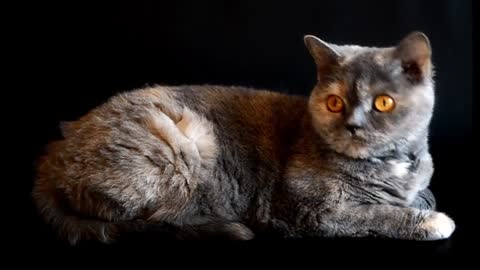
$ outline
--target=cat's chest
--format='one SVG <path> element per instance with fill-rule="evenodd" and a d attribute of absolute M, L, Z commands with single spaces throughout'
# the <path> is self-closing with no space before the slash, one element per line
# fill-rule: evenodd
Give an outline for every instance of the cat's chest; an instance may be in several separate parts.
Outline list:
<path fill-rule="evenodd" d="M 413 172 L 413 162 L 410 160 L 403 160 L 395 159 L 389 161 L 384 164 L 384 166 L 383 170 L 385 170 L 385 173 L 390 175 L 391 177 L 396 178 L 402 179 L 409 174 Z"/>
<path fill-rule="evenodd" d="M 415 159 L 403 156 L 398 157 L 380 158 L 373 158 L 361 160 L 350 159 L 346 158 L 330 159 L 330 167 L 338 169 L 338 171 L 345 175 L 349 178 L 356 179 L 362 182 L 367 182 L 370 180 L 385 180 L 389 179 L 394 180 L 404 181 L 410 178 L 413 173 L 414 175 L 417 165 Z"/>
<path fill-rule="evenodd" d="M 388 179 L 400 181 L 405 181 L 411 178 L 412 174 L 414 174 L 416 169 L 416 164 L 415 160 L 405 157 L 400 158 L 388 158 L 384 159 L 372 158 L 361 162 L 359 169 L 368 172 L 370 176 L 373 176 L 379 178 L 378 180 L 384 179 L 386 180 Z M 368 178 L 362 180 L 368 181 Z"/>
<path fill-rule="evenodd" d="M 374 159 L 358 161 L 350 161 L 351 164 L 345 164 L 340 168 L 345 176 L 342 180 L 352 197 L 360 201 L 371 203 L 385 203 L 405 206 L 411 203 L 419 190 L 420 183 L 416 177 L 415 169 L 416 165 L 414 160 L 402 157 L 403 158 Z"/>

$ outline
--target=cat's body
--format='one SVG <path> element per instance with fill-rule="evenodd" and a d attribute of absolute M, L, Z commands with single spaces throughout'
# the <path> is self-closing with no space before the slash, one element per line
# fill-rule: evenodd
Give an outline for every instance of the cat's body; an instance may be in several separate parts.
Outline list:
<path fill-rule="evenodd" d="M 346 128 L 358 141 L 346 142 L 344 125 L 340 129 L 337 122 L 340 115 L 359 115 L 345 112 L 333 114 L 325 109 L 326 93 L 342 94 L 347 76 L 356 72 L 345 71 L 343 79 L 324 80 L 316 86 L 310 98 L 285 95 L 273 92 L 235 87 L 205 86 L 154 87 L 117 95 L 82 118 L 63 126 L 64 140 L 52 143 L 47 153 L 40 161 L 33 195 L 38 206 L 48 222 L 73 244 L 85 238 L 109 242 L 122 232 L 150 225 L 166 225 L 176 228 L 179 235 L 194 236 L 222 234 L 235 239 L 251 239 L 255 234 L 272 233 L 291 237 L 314 236 L 357 236 L 376 235 L 406 239 L 441 239 L 449 236 L 454 228 L 453 221 L 443 214 L 434 211 L 433 198 L 427 189 L 433 170 L 432 160 L 428 151 L 428 126 L 433 106 L 433 87 L 428 74 L 423 74 L 427 79 L 410 87 L 419 93 L 403 96 L 398 91 L 390 94 L 397 100 L 397 108 L 402 117 L 392 115 L 393 119 L 367 120 L 377 129 L 383 129 L 397 121 L 402 132 L 368 133 L 367 121 Z M 403 106 L 414 101 L 419 109 L 410 115 Z M 315 51 L 311 51 L 321 72 L 327 75 Z M 406 84 L 406 80 L 391 79 L 391 85 Z M 386 58 L 384 50 L 378 50 L 381 59 Z M 353 99 L 369 99 L 357 95 Z M 408 98 L 415 95 L 419 102 Z M 367 79 L 364 75 L 357 82 Z"/>

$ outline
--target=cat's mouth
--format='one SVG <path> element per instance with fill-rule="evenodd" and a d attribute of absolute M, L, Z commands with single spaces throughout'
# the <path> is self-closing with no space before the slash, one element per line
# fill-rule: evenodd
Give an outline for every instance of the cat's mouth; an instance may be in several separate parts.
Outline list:
<path fill-rule="evenodd" d="M 369 148 L 370 146 L 369 142 L 365 139 L 363 138 L 357 137 L 355 138 L 351 138 L 350 141 L 350 146 L 358 149 L 359 148 Z"/>
<path fill-rule="evenodd" d="M 349 144 L 355 148 L 369 148 L 371 145 L 371 141 L 369 140 L 364 136 L 358 135 L 351 135 L 349 139 Z"/>
<path fill-rule="evenodd" d="M 350 140 L 356 143 L 360 143 L 364 144 L 368 143 L 367 137 L 366 139 L 365 136 L 363 136 L 359 134 L 353 134 L 351 135 L 350 136 Z"/>

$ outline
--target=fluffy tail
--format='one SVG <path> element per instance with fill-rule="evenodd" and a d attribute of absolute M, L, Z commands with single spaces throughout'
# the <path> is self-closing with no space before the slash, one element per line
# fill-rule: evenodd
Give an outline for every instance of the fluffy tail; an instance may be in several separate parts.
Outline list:
<path fill-rule="evenodd" d="M 105 243 L 109 243 L 115 240 L 124 225 L 105 221 L 80 217 L 76 215 L 72 209 L 70 209 L 69 204 L 64 196 L 63 192 L 46 181 L 36 182 L 32 194 L 35 205 L 46 223 L 52 227 L 62 240 L 67 240 L 72 246 L 83 240 L 91 240 L 100 241 Z"/>
<path fill-rule="evenodd" d="M 76 215 L 75 211 L 69 208 L 69 204 L 66 200 L 63 192 L 45 181 L 41 181 L 36 184 L 32 193 L 34 201 L 39 211 L 46 223 L 53 227 L 61 239 L 68 241 L 71 245 L 75 245 L 82 241 L 88 240 L 99 241 L 105 243 L 111 243 L 116 241 L 124 234 L 135 232 L 141 232 L 150 234 L 163 235 L 182 240 L 199 239 L 249 240 L 255 237 L 253 232 L 247 227 L 241 223 L 210 218 L 205 218 L 201 223 L 193 225 L 179 225 L 151 223 L 141 220 L 118 222 L 112 222 L 86 218 Z"/>

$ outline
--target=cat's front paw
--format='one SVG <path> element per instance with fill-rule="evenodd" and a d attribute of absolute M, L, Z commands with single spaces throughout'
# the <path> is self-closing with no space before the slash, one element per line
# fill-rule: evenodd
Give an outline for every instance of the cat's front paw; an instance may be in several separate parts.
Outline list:
<path fill-rule="evenodd" d="M 449 238 L 455 229 L 455 224 L 453 220 L 445 214 L 438 212 L 432 211 L 426 215 L 421 223 L 419 225 L 418 230 L 420 240 L 439 240 Z"/>

